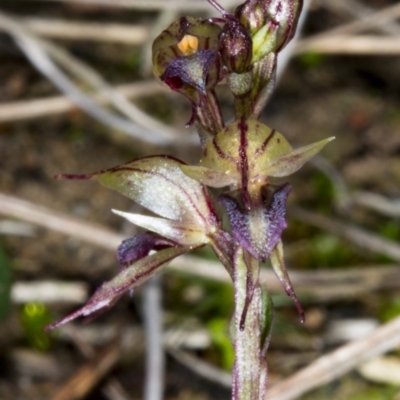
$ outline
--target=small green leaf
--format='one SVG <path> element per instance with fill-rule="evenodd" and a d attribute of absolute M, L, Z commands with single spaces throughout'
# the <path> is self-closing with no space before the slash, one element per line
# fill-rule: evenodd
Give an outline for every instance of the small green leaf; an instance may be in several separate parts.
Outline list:
<path fill-rule="evenodd" d="M 227 320 L 222 318 L 213 318 L 207 325 L 208 329 L 210 333 L 212 342 L 219 351 L 221 355 L 222 367 L 226 370 L 231 370 L 233 365 L 235 356 L 234 351 L 229 335 L 229 324 Z"/>

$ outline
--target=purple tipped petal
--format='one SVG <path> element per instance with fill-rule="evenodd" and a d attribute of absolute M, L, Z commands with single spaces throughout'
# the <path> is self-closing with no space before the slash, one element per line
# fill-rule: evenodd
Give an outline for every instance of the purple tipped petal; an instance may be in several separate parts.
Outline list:
<path fill-rule="evenodd" d="M 159 252 L 141 259 L 134 264 L 120 272 L 116 277 L 109 281 L 102 284 L 91 297 L 87 302 L 85 306 L 56 322 L 47 326 L 45 330 L 51 330 L 67 323 L 79 317 L 86 317 L 96 315 L 111 308 L 124 293 L 138 286 L 157 273 L 159 269 L 174 258 L 191 250 L 191 247 L 174 247 L 159 251 Z"/>
<path fill-rule="evenodd" d="M 256 258 L 261 261 L 265 261 L 269 256 L 271 252 L 279 241 L 283 230 L 287 225 L 285 217 L 286 215 L 286 200 L 291 188 L 289 184 L 285 184 L 273 192 L 267 187 L 262 194 L 262 204 L 249 210 L 246 209 L 241 198 L 240 193 L 236 192 L 220 196 L 219 201 L 226 209 L 231 226 L 234 238 L 248 251 Z"/>
<path fill-rule="evenodd" d="M 160 79 L 170 86 L 174 90 L 176 91 L 180 89 L 184 86 L 190 86 L 205 94 L 206 90 L 207 78 L 209 74 L 211 66 L 217 61 L 217 55 L 216 51 L 210 50 L 200 50 L 190 56 L 176 58 L 170 62 L 165 71 L 161 76 Z"/>
<path fill-rule="evenodd" d="M 168 247 L 172 247 L 176 245 L 173 241 L 166 239 L 154 233 L 150 232 L 144 232 L 146 233 L 139 234 L 125 240 L 121 243 L 117 250 L 117 258 L 121 266 L 121 267 L 125 268 L 142 258 L 148 255 L 151 250 L 160 250 Z"/>

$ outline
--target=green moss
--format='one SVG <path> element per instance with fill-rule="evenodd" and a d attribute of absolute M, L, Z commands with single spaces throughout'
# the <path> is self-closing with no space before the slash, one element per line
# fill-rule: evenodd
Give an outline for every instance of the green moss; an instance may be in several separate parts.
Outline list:
<path fill-rule="evenodd" d="M 22 309 L 20 315 L 25 338 L 31 347 L 40 351 L 47 351 L 51 348 L 52 340 L 51 336 L 42 329 L 50 323 L 53 319 L 48 308 L 44 304 L 38 303 L 27 303 Z"/>
<path fill-rule="evenodd" d="M 299 56 L 299 61 L 303 67 L 308 68 L 317 68 L 321 66 L 324 62 L 325 58 L 322 54 L 318 53 L 309 52 Z"/>
<path fill-rule="evenodd" d="M 229 371 L 232 369 L 234 362 L 235 355 L 234 350 L 229 334 L 229 322 L 227 319 L 219 318 L 213 318 L 208 322 L 207 327 L 210 334 L 213 346 L 219 354 L 222 368 Z"/>

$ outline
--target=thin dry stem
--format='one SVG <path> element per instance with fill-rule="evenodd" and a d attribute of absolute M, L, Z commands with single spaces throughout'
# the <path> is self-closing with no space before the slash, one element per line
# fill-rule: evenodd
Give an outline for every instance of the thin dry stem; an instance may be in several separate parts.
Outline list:
<path fill-rule="evenodd" d="M 361 364 L 388 351 L 392 350 L 400 345 L 400 317 L 397 318 L 378 328 L 366 337 L 362 339 L 349 343 L 326 355 L 321 357 L 311 364 L 293 375 L 270 388 L 267 393 L 265 400 L 292 400 L 311 390 L 337 379 Z"/>

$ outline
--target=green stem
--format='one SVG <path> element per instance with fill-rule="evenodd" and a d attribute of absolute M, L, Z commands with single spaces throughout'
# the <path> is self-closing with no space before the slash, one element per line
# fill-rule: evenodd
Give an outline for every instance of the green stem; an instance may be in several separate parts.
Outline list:
<path fill-rule="evenodd" d="M 267 378 L 267 366 L 265 358 L 265 349 L 271 325 L 271 303 L 265 300 L 266 297 L 259 283 L 258 278 L 254 279 L 254 276 L 251 270 L 259 267 L 258 262 L 239 247 L 235 255 L 234 276 L 235 304 L 234 322 L 235 330 L 234 346 L 235 348 L 235 361 L 233 375 L 232 400 L 261 400 L 265 398 Z M 247 309 L 247 314 L 243 320 L 243 311 Z M 250 256 L 252 266 L 248 266 L 249 260 Z"/>

